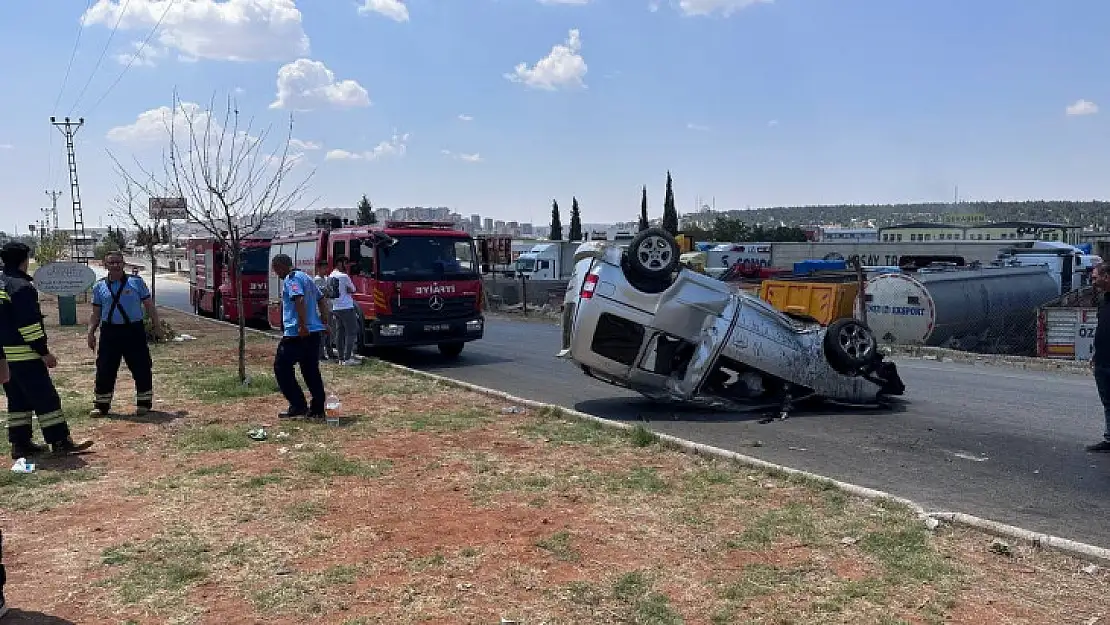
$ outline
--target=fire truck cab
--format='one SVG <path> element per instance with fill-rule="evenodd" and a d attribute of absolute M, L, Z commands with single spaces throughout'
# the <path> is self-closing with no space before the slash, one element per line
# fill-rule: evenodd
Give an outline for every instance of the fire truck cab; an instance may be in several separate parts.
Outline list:
<path fill-rule="evenodd" d="M 482 284 L 478 259 L 473 238 L 449 223 L 387 221 L 383 225 L 357 226 L 345 220 L 319 220 L 315 231 L 279 236 L 272 240 L 269 259 L 283 253 L 291 258 L 296 268 L 314 277 L 317 263 L 323 260 L 331 271 L 338 256 L 350 258 L 349 275 L 357 291 L 354 297 L 361 333 L 358 351 L 372 347 L 406 347 L 436 345 L 444 356 L 454 358 L 461 353 L 465 343 L 482 338 L 484 333 Z M 280 280 L 271 272 L 269 280 L 269 322 L 272 329 L 282 328 Z"/>
<path fill-rule="evenodd" d="M 187 265 L 190 269 L 190 301 L 196 314 L 238 324 L 239 315 L 233 288 L 234 282 L 231 278 L 230 253 L 221 242 L 214 238 L 195 238 L 187 241 L 186 254 Z M 238 281 L 243 294 L 244 317 L 248 324 L 265 324 L 267 320 L 267 298 L 270 240 L 266 238 L 253 238 L 243 240 Z"/>

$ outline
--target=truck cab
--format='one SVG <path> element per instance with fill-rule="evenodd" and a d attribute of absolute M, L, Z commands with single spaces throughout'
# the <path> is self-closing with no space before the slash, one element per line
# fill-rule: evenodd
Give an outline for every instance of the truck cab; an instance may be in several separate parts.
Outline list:
<path fill-rule="evenodd" d="M 528 251 L 521 254 L 516 261 L 517 274 L 530 280 L 560 280 L 568 278 L 573 272 L 574 268 L 573 258 L 575 251 L 582 242 L 560 241 L 553 241 L 548 243 L 536 244 Z"/>
<path fill-rule="evenodd" d="M 238 283 L 243 295 L 243 318 L 248 325 L 265 324 L 267 320 L 267 306 L 270 240 L 266 238 L 254 238 L 241 241 L 240 269 L 233 278 L 229 251 L 222 255 L 222 271 L 216 313 L 216 318 L 233 323 L 239 323 L 239 311 L 233 286 Z"/>
<path fill-rule="evenodd" d="M 358 226 L 339 220 L 321 222 L 318 230 L 274 238 L 270 251 L 270 259 L 279 254 L 288 254 L 299 269 L 313 276 L 318 262 L 323 262 L 332 270 L 338 257 L 349 257 L 348 273 L 356 289 L 354 296 L 361 332 L 359 347 L 407 347 L 436 345 L 444 356 L 457 357 L 467 342 L 482 338 L 484 334 L 483 296 L 479 260 L 472 237 L 449 223 L 387 221 L 384 225 Z M 272 273 L 269 282 L 269 318 L 271 327 L 281 329 L 280 281 Z"/>
<path fill-rule="evenodd" d="M 1062 295 L 1089 286 L 1093 268 L 1101 262 L 1101 257 L 1085 253 L 1080 249 L 1065 243 L 1037 241 L 1027 245 L 1009 248 L 1002 250 L 994 264 L 1004 266 L 1047 266 L 1050 274 L 1057 285 L 1059 294 Z"/>

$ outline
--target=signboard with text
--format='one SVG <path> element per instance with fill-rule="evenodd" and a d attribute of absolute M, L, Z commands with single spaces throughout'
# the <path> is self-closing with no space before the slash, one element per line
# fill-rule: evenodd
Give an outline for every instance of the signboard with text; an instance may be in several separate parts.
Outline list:
<path fill-rule="evenodd" d="M 94 270 L 84 264 L 73 262 L 56 262 L 44 265 L 36 271 L 33 278 L 36 288 L 42 292 L 62 297 L 72 297 L 85 292 L 94 284 L 97 278 Z"/>
<path fill-rule="evenodd" d="M 160 220 L 187 220 L 188 216 L 186 208 L 186 200 L 183 198 L 159 198 L 151 197 L 149 200 L 149 211 L 151 219 Z"/>

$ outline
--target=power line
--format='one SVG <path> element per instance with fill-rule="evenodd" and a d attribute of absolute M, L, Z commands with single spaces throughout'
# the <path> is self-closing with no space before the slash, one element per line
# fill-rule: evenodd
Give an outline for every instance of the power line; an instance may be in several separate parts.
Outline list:
<path fill-rule="evenodd" d="M 84 26 L 84 23 L 79 23 L 77 34 L 61 86 L 52 109 L 53 112 L 56 112 L 68 80 L 79 45 Z M 88 0 L 86 9 L 82 16 L 84 16 L 92 6 L 94 0 Z"/>
<path fill-rule="evenodd" d="M 83 87 L 81 89 L 69 113 L 71 115 L 73 114 L 96 74 L 120 25 L 131 0 L 126 0 L 120 8 L 118 16 L 99 57 Z"/>
<path fill-rule="evenodd" d="M 154 26 L 136 50 L 128 63 L 99 99 L 95 101 L 87 114 L 91 115 L 120 81 L 138 58 L 163 22 L 176 0 L 169 0 L 165 9 Z"/>

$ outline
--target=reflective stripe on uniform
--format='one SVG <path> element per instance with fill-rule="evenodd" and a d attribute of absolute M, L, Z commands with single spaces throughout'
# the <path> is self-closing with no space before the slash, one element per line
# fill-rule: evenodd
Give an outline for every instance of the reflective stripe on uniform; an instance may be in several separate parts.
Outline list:
<path fill-rule="evenodd" d="M 40 415 L 38 417 L 39 424 L 41 428 L 45 428 L 63 423 L 66 421 L 63 411 L 59 410 Z"/>
<path fill-rule="evenodd" d="M 10 302 L 10 296 L 6 290 L 4 290 L 0 289 L 0 302 Z"/>
<path fill-rule="evenodd" d="M 142 392 L 136 393 L 136 401 L 152 401 L 154 395 L 153 391 Z"/>
<path fill-rule="evenodd" d="M 39 340 L 45 337 L 45 335 L 41 323 L 37 323 L 18 328 L 23 340 L 29 343 Z"/>
<path fill-rule="evenodd" d="M 37 360 L 42 357 L 29 346 L 3 346 L 6 359 L 10 362 L 21 362 Z"/>
<path fill-rule="evenodd" d="M 30 426 L 32 423 L 32 412 L 9 412 L 6 421 L 6 427 L 10 428 L 11 427 Z"/>
<path fill-rule="evenodd" d="M 105 394 L 96 394 L 94 398 L 94 403 L 99 405 L 100 404 L 111 404 L 113 397 L 113 393 L 107 393 Z"/>

